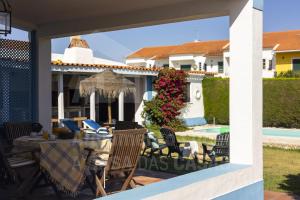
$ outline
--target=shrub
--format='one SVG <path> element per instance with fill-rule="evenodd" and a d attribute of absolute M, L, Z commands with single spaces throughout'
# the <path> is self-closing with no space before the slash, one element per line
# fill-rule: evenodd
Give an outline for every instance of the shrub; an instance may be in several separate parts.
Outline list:
<path fill-rule="evenodd" d="M 152 100 L 144 102 L 145 106 L 142 115 L 146 120 L 148 120 L 155 125 L 164 126 L 164 125 L 173 127 L 174 129 L 179 128 L 183 126 L 183 124 L 181 120 L 177 118 L 180 114 L 180 109 L 184 108 L 186 104 L 184 102 L 184 94 L 186 86 L 186 79 L 187 75 L 183 70 L 167 69 L 168 68 L 161 70 L 159 74 L 157 79 L 154 84 L 154 88 L 157 94 Z"/>
<path fill-rule="evenodd" d="M 274 78 L 270 79 L 264 79 L 263 84 L 263 125 L 266 127 L 277 127 L 296 128 L 300 128 L 300 79 L 294 78 Z M 217 124 L 229 124 L 229 79 L 213 78 L 203 79 L 203 90 L 204 100 L 205 116 L 208 122 L 212 124 L 214 116 Z"/>
<path fill-rule="evenodd" d="M 294 71 L 290 70 L 285 72 L 281 72 L 275 76 L 277 77 L 275 78 L 300 78 L 300 72 L 298 71 Z"/>
<path fill-rule="evenodd" d="M 205 117 L 208 123 L 213 123 L 213 122 L 215 118 L 215 123 L 220 124 L 229 124 L 229 79 L 217 78 L 205 78 L 202 83 L 203 87 L 204 108 L 205 112 Z"/>

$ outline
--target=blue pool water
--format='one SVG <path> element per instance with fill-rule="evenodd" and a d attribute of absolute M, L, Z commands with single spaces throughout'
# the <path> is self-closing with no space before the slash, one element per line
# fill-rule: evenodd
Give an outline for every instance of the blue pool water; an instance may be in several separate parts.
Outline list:
<path fill-rule="evenodd" d="M 288 129 L 270 128 L 263 128 L 263 135 L 269 136 L 273 136 L 290 137 L 299 137 L 300 139 L 300 129 Z M 210 128 L 205 129 L 201 129 L 200 132 L 219 134 L 222 133 L 229 132 L 229 127 L 227 126 L 222 127 Z"/>

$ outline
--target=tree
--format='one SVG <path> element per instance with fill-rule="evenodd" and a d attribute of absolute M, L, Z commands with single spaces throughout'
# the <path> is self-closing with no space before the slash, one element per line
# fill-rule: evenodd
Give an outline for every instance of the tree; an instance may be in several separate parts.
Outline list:
<path fill-rule="evenodd" d="M 186 81 L 187 75 L 184 71 L 180 70 L 171 69 L 165 68 L 159 72 L 158 79 L 154 83 L 154 88 L 157 94 L 152 100 L 143 102 L 145 103 L 144 109 L 142 115 L 145 119 L 151 122 L 152 124 L 162 126 L 170 126 L 176 129 L 176 127 L 180 127 L 184 126 L 182 122 L 178 117 L 181 113 L 180 114 L 180 110 L 185 107 L 186 104 L 184 100 L 184 96 L 187 83 Z"/>

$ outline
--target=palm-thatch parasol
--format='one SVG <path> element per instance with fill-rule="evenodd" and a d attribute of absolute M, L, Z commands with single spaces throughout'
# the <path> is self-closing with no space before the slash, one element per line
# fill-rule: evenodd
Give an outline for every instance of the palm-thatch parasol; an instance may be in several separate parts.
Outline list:
<path fill-rule="evenodd" d="M 80 95 L 83 96 L 87 96 L 91 94 L 93 91 L 98 92 L 103 96 L 108 98 L 108 115 L 109 123 L 112 123 L 111 109 L 111 105 L 112 99 L 117 98 L 121 92 L 127 93 L 131 92 L 135 92 L 135 84 L 131 81 L 122 75 L 114 73 L 112 70 L 105 70 L 105 71 L 92 76 L 81 81 L 80 82 Z"/>

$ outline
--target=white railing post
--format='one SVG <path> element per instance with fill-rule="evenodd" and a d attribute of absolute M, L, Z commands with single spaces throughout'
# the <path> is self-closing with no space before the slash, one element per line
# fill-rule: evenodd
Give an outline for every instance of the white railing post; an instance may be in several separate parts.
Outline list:
<path fill-rule="evenodd" d="M 63 73 L 59 73 L 58 76 L 58 117 L 59 121 L 60 119 L 64 119 L 64 88 L 63 77 Z"/>
<path fill-rule="evenodd" d="M 120 92 L 118 99 L 118 113 L 119 111 L 118 116 L 118 120 L 120 121 L 124 121 L 124 92 Z"/>
<path fill-rule="evenodd" d="M 95 98 L 95 91 L 93 91 L 90 95 L 90 119 L 91 119 L 95 121 L 96 119 L 96 113 Z"/>

